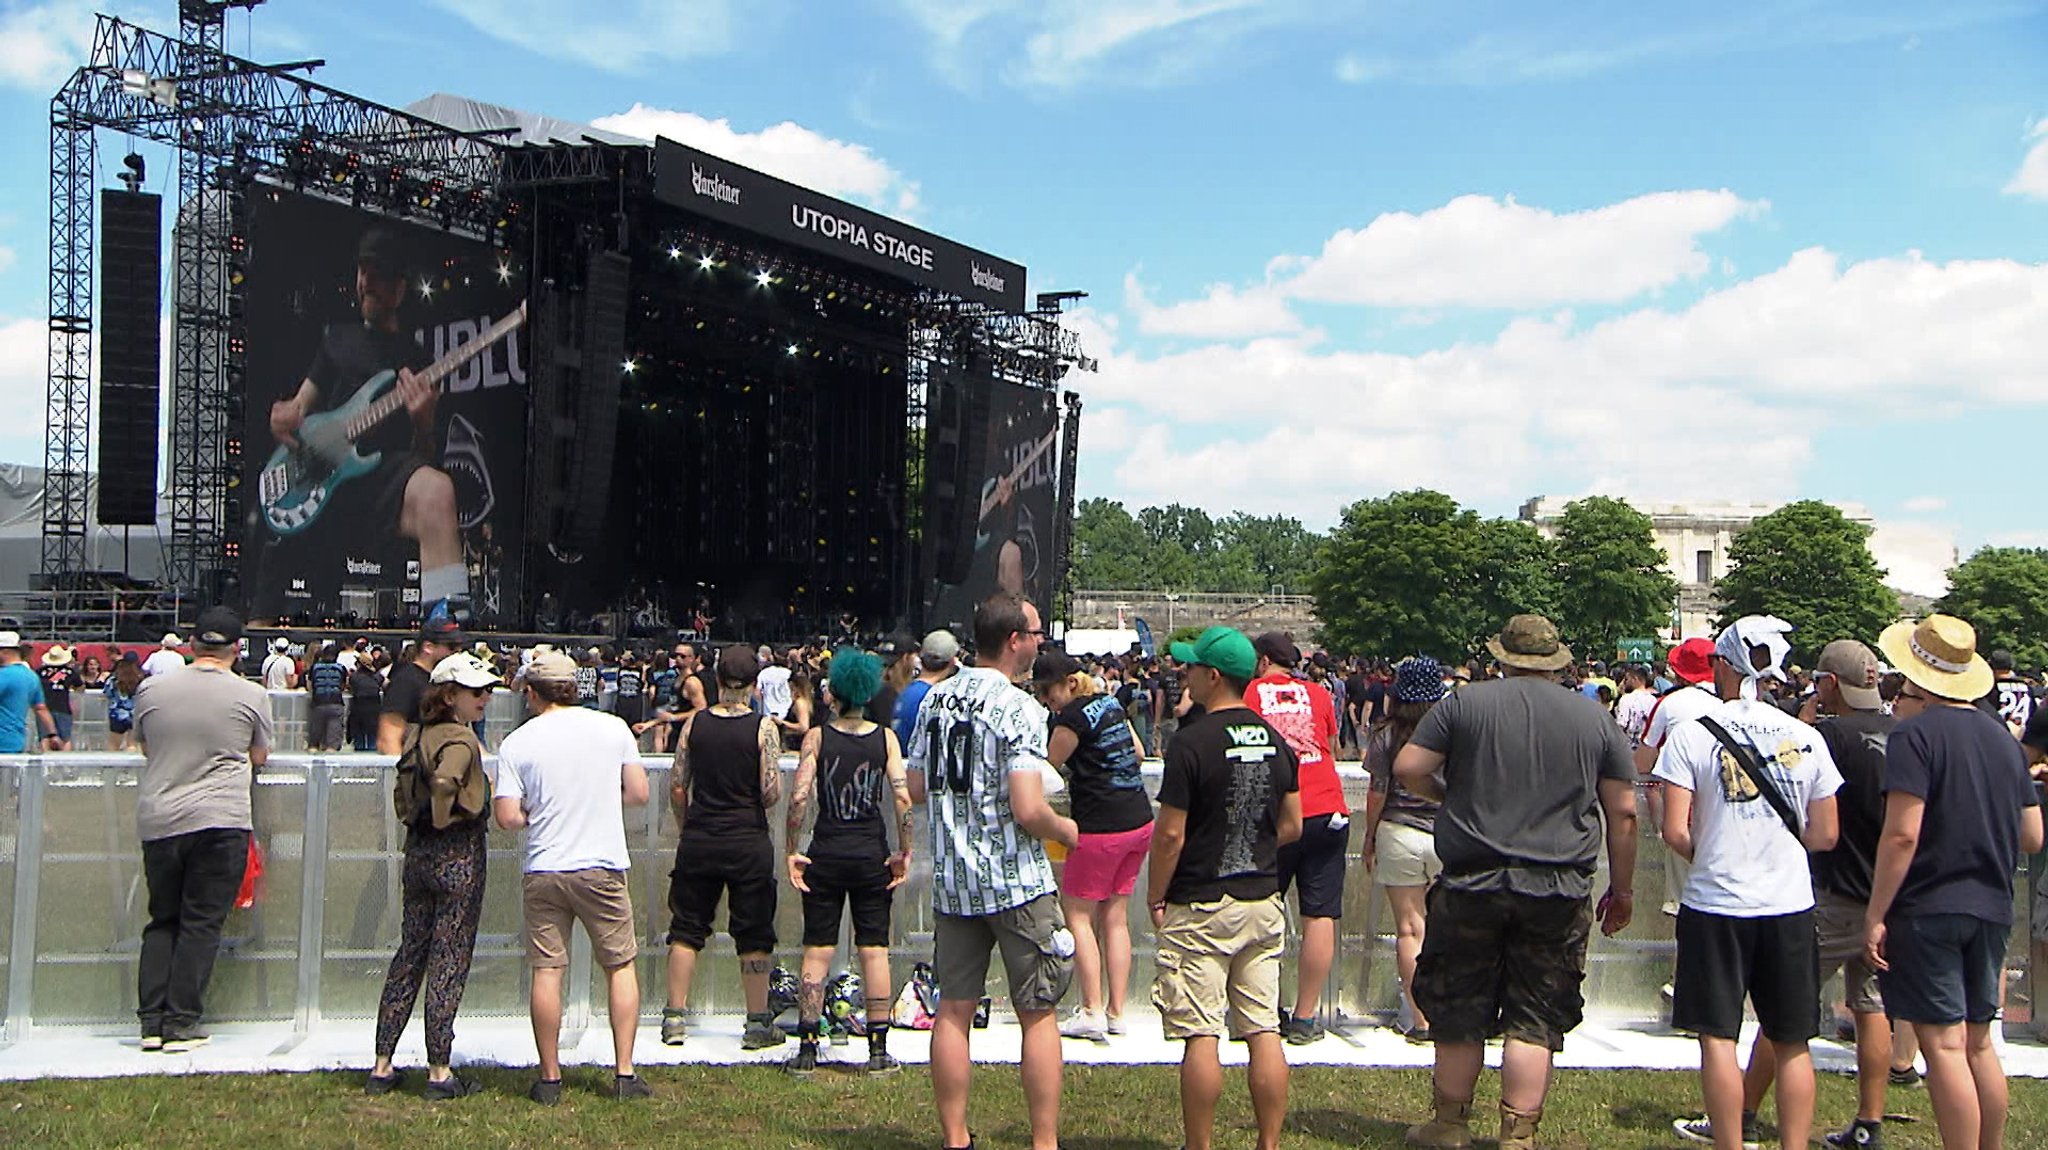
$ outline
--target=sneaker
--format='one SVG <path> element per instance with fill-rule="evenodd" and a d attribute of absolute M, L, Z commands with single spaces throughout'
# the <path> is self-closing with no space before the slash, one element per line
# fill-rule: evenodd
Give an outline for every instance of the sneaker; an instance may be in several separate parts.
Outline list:
<path fill-rule="evenodd" d="M 140 1049 L 146 1052 L 159 1052 L 163 1049 L 164 1041 L 161 1033 L 145 1033 L 140 1036 Z"/>
<path fill-rule="evenodd" d="M 1315 1018 L 1303 1018 L 1289 1017 L 1281 1024 L 1281 1035 L 1287 1043 L 1295 1045 L 1306 1045 L 1324 1038 L 1326 1034 L 1324 1027 Z"/>
<path fill-rule="evenodd" d="M 403 1083 L 403 1071 L 394 1070 L 392 1074 L 384 1076 L 373 1074 L 366 1076 L 364 1083 L 364 1094 L 372 1096 L 381 1096 L 397 1090 Z"/>
<path fill-rule="evenodd" d="M 814 1075 L 818 1066 L 818 1051 L 814 1041 L 801 1044 L 796 1054 L 785 1066 L 787 1073 L 794 1077 L 808 1079 Z"/>
<path fill-rule="evenodd" d="M 748 1019 L 741 1041 L 742 1050 L 755 1050 L 776 1047 L 787 1041 L 787 1035 L 764 1016 L 753 1016 Z"/>
<path fill-rule="evenodd" d="M 166 1053 L 185 1053 L 208 1044 L 211 1036 L 196 1028 L 176 1030 L 167 1027 L 162 1039 L 162 1051 Z"/>
<path fill-rule="evenodd" d="M 1108 1035 L 1113 1036 L 1122 1036 L 1127 1032 L 1122 1016 L 1118 1015 L 1106 1015 L 1105 1028 Z"/>
<path fill-rule="evenodd" d="M 451 1074 L 449 1078 L 438 1082 L 429 1080 L 423 1091 L 424 1098 L 429 1101 L 445 1101 L 458 1099 L 482 1093 L 485 1088 L 481 1082 Z"/>
<path fill-rule="evenodd" d="M 611 1097 L 621 1100 L 652 1097 L 655 1091 L 645 1080 L 636 1075 L 614 1075 L 611 1091 Z"/>
<path fill-rule="evenodd" d="M 1922 1080 L 1922 1075 L 1915 1065 L 1909 1065 L 1903 1068 L 1894 1067 L 1889 1070 L 1888 1079 L 1890 1085 L 1898 1087 L 1912 1087 L 1920 1084 Z"/>
<path fill-rule="evenodd" d="M 1433 1043 L 1433 1038 L 1428 1027 L 1424 1026 L 1412 1026 L 1402 1035 L 1408 1043 L 1416 1045 L 1428 1045 Z"/>
<path fill-rule="evenodd" d="M 1711 1145 L 1714 1140 L 1712 1123 L 1706 1116 L 1694 1118 L 1673 1120 L 1672 1128 L 1679 1137 L 1688 1141 Z M 1763 1142 L 1773 1137 L 1753 1114 L 1744 1114 L 1743 1119 L 1743 1150 L 1760 1150 Z"/>
<path fill-rule="evenodd" d="M 682 1046 L 686 1042 L 688 1030 L 686 1011 L 664 1007 L 661 1018 L 660 1037 L 663 1044 L 669 1046 Z"/>
<path fill-rule="evenodd" d="M 989 1025 L 992 1006 L 992 999 L 988 996 L 982 996 L 979 1000 L 972 1024 L 972 1029 L 986 1029 Z"/>
<path fill-rule="evenodd" d="M 873 1077 L 883 1077 L 898 1073 L 901 1069 L 901 1064 L 891 1055 L 885 1051 L 871 1051 L 864 1068 L 864 1074 Z"/>
<path fill-rule="evenodd" d="M 563 1081 L 558 1078 L 552 1080 L 538 1079 L 529 1087 L 528 1096 L 530 1100 L 541 1105 L 552 1106 L 557 1105 L 561 1100 L 563 1092 Z"/>
<path fill-rule="evenodd" d="M 1101 1016 L 1084 1008 L 1077 1008 L 1059 1028 L 1062 1037 L 1098 1042 L 1106 1041 L 1107 1033 Z"/>
<path fill-rule="evenodd" d="M 1881 1122 L 1854 1119 L 1844 1130 L 1823 1135 L 1826 1145 L 1842 1150 L 1882 1150 L 1883 1143 Z"/>

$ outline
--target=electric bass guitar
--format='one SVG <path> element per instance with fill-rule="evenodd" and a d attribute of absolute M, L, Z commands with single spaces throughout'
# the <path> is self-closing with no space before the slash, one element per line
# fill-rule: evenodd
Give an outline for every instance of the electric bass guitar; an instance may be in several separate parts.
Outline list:
<path fill-rule="evenodd" d="M 1006 479 L 992 478 L 985 480 L 979 504 L 976 547 L 984 547 L 991 537 L 979 528 L 1002 502 L 1002 494 L 1006 486 L 1012 493 L 1044 454 L 1051 450 L 1057 439 L 1057 428 L 1033 445 L 1022 457 Z"/>
<path fill-rule="evenodd" d="M 264 520 L 273 532 L 283 537 L 304 531 L 317 519 L 340 486 L 377 468 L 382 452 L 362 453 L 355 444 L 393 415 L 406 410 L 395 370 L 377 373 L 340 406 L 328 412 L 305 416 L 297 435 L 297 445 L 280 445 L 259 473 L 258 491 Z M 446 377 L 524 324 L 527 306 L 523 301 L 518 308 L 472 340 L 454 349 L 414 376 L 416 380 L 437 388 Z"/>

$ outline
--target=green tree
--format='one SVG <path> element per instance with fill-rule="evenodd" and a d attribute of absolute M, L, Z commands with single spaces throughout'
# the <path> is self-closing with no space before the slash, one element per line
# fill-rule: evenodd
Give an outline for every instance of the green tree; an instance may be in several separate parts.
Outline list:
<path fill-rule="evenodd" d="M 1677 582 L 1668 572 L 1649 517 L 1620 500 L 1592 496 L 1569 504 L 1557 523 L 1555 543 L 1559 597 L 1556 621 L 1562 634 L 1582 658 L 1610 659 L 1622 638 L 1653 636 L 1666 627 L 1677 593 Z"/>
<path fill-rule="evenodd" d="M 1734 539 L 1729 552 L 1733 567 L 1715 588 L 1724 606 L 1718 626 L 1748 614 L 1771 614 L 1788 621 L 1795 629 L 1791 638 L 1796 656 L 1809 661 L 1828 641 L 1848 637 L 1870 642 L 1898 616 L 1898 603 L 1866 545 L 1869 529 L 1851 522 L 1837 509 L 1820 501 L 1800 501 L 1755 520 Z"/>
<path fill-rule="evenodd" d="M 1277 585 L 1294 594 L 1304 593 L 1320 539 L 1297 519 L 1283 516 L 1260 517 L 1237 513 L 1216 524 L 1221 574 L 1237 579 L 1248 565 L 1251 580 L 1247 586 L 1216 589 L 1264 592 Z"/>
<path fill-rule="evenodd" d="M 1316 601 L 1325 643 L 1337 648 L 1391 656 L 1419 652 L 1460 660 L 1473 652 L 1512 613 L 1546 608 L 1555 594 L 1551 549 L 1530 525 L 1484 520 L 1442 493 L 1418 489 L 1352 504 L 1319 552 L 1307 584 Z"/>
<path fill-rule="evenodd" d="M 1976 629 L 1979 652 L 2004 649 L 2013 655 L 2018 667 L 2030 669 L 2048 668 L 2048 548 L 1984 547 L 1949 572 L 1950 592 L 1937 604 L 1940 611 L 1965 619 Z"/>
<path fill-rule="evenodd" d="M 1070 555 L 1070 581 L 1073 587 L 1093 589 L 1150 589 L 1152 575 L 1148 558 L 1152 546 L 1135 518 L 1119 502 L 1100 498 L 1083 500 L 1076 510 Z"/>

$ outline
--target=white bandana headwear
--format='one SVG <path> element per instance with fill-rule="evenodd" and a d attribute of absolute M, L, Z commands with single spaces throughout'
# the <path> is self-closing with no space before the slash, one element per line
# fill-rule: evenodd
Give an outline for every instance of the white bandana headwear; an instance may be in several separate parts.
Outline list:
<path fill-rule="evenodd" d="M 1744 676 L 1738 697 L 1745 699 L 1759 698 L 1759 680 L 1773 676 L 1782 681 L 1788 679 L 1782 668 L 1791 646 L 1784 636 L 1794 629 L 1790 624 L 1776 617 L 1751 615 L 1737 619 L 1717 637 L 1714 654 L 1723 659 Z M 1751 654 L 1753 648 L 1763 648 L 1769 657 L 1763 665 L 1753 664 Z"/>

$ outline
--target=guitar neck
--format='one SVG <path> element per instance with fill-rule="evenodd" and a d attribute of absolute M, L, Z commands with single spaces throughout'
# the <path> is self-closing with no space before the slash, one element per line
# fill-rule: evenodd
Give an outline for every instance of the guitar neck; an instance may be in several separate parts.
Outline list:
<path fill-rule="evenodd" d="M 1039 441 L 1008 476 L 1008 482 L 1013 485 L 1020 481 L 1041 456 L 1053 445 L 1056 435 L 1050 435 Z M 994 508 L 996 501 L 992 493 L 982 504 L 979 518 L 985 518 Z"/>
<path fill-rule="evenodd" d="M 524 323 L 526 306 L 522 303 L 519 308 L 494 324 L 475 339 L 465 343 L 414 375 L 416 381 L 437 389 L 448 376 Z M 346 426 L 347 438 L 353 442 L 405 406 L 404 395 L 395 387 L 367 406 Z"/>

